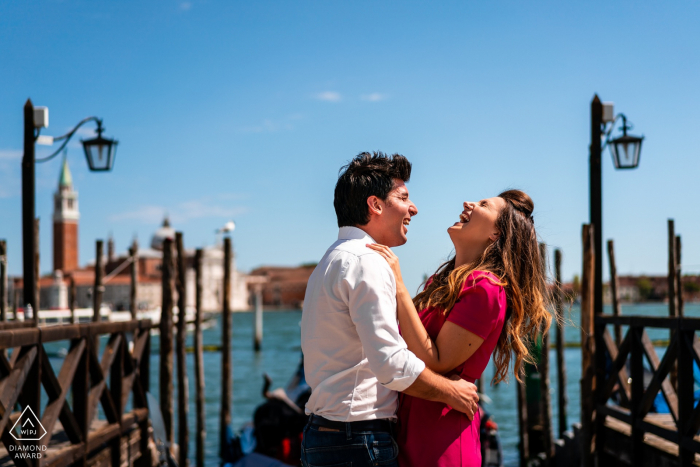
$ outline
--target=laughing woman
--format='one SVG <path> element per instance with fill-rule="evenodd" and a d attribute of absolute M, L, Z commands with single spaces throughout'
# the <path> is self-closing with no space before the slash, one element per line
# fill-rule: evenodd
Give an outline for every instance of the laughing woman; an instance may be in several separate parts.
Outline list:
<path fill-rule="evenodd" d="M 402 280 L 398 259 L 389 248 L 382 245 L 369 245 L 389 262 L 396 278 L 398 314 L 401 333 L 409 348 L 431 369 L 448 377 L 460 377 L 472 383 L 479 379 L 493 353 L 496 371 L 492 382 L 497 383 L 506 379 L 512 362 L 514 374 L 519 381 L 524 371 L 523 363 L 533 361 L 528 350 L 538 330 L 548 330 L 552 318 L 546 308 L 547 293 L 545 276 L 541 268 L 538 243 L 532 214 L 534 206 L 529 196 L 520 190 L 508 190 L 495 197 L 475 202 L 465 202 L 458 222 L 447 229 L 455 250 L 455 256 L 441 266 L 427 282 L 422 292 L 412 299 Z M 399 463 L 400 467 L 449 466 L 481 466 L 478 413 L 473 421 L 445 404 L 402 395 L 399 408 Z"/>

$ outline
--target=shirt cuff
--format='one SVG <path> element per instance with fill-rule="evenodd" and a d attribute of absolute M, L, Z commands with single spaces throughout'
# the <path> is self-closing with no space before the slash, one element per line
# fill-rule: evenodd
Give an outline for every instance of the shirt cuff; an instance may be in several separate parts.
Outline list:
<path fill-rule="evenodd" d="M 419 359 L 411 352 L 407 350 L 408 357 L 401 376 L 395 378 L 391 381 L 387 383 L 381 383 L 385 388 L 396 391 L 402 392 L 413 384 L 418 377 L 425 369 L 425 363 Z"/>

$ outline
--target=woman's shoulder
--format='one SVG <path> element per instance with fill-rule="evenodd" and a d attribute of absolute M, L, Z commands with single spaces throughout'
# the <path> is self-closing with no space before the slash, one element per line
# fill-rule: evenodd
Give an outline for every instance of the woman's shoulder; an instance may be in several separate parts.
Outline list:
<path fill-rule="evenodd" d="M 477 270 L 470 273 L 466 278 L 462 287 L 463 292 L 469 289 L 474 288 L 494 289 L 499 291 L 504 289 L 503 283 L 493 272 Z"/>

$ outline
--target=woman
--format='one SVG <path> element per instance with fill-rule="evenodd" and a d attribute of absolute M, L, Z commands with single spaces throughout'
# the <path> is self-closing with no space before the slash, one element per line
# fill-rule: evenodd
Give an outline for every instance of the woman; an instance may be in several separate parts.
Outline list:
<path fill-rule="evenodd" d="M 493 198 L 481 200 L 477 203 L 465 202 L 459 221 L 447 229 L 455 248 L 455 257 L 441 265 L 422 290 L 413 300 L 403 283 L 397 257 L 384 245 L 369 245 L 389 262 L 396 278 L 398 315 L 401 332 L 409 348 L 434 371 L 453 378 L 460 377 L 471 382 L 479 379 L 493 352 L 496 370 L 493 382 L 505 381 L 513 357 L 513 371 L 519 381 L 524 371 L 523 363 L 533 361 L 528 349 L 538 330 L 548 331 L 551 318 L 545 306 L 547 291 L 532 214 L 534 206 L 529 196 L 520 190 L 508 190 Z M 400 448 L 399 463 L 402 467 L 481 466 L 478 413 L 470 423 L 466 416 L 444 404 L 402 395 L 398 414 L 400 426 L 398 440 Z"/>

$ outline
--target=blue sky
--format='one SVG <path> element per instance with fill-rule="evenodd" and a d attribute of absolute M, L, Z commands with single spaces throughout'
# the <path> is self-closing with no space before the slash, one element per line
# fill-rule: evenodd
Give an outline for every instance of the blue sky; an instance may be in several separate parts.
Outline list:
<path fill-rule="evenodd" d="M 71 143 L 68 158 L 80 198 L 80 263 L 94 258 L 94 240 L 113 233 L 118 251 L 124 251 L 135 234 L 144 246 L 167 212 L 189 248 L 214 243 L 214 230 L 233 218 L 238 225 L 233 237 L 240 268 L 247 270 L 263 264 L 293 265 L 318 260 L 337 234 L 331 195 L 339 168 L 361 150 L 403 153 L 414 163 L 413 178 L 408 186 L 420 212 L 409 227 L 409 244 L 397 249 L 410 289 L 451 253 L 446 228 L 458 219 L 462 201 L 490 197 L 509 187 L 523 188 L 534 198 L 536 226 L 544 242 L 563 250 L 565 279 L 580 271 L 580 227 L 588 218 L 588 149 L 590 100 L 596 92 L 635 124 L 635 133 L 646 135 L 638 170 L 615 172 L 608 151 L 604 155 L 604 239 L 615 238 L 620 273 L 664 273 L 666 269 L 666 219 L 673 218 L 684 241 L 683 270 L 700 273 L 700 223 L 697 206 L 700 136 L 700 36 L 697 30 L 698 2 L 389 2 L 71 1 L 1 2 L 0 7 L 0 238 L 8 239 L 10 273 L 21 274 L 21 190 L 22 106 L 27 98 L 50 108 L 50 126 L 43 134 L 62 135 L 86 115 L 102 116 L 107 134 L 121 141 L 113 173 L 89 173 L 78 142 Z M 51 270 L 51 201 L 58 179 L 60 160 L 37 165 L 37 215 L 41 217 L 42 273 Z M 39 146 L 38 157 L 50 150 Z"/>

